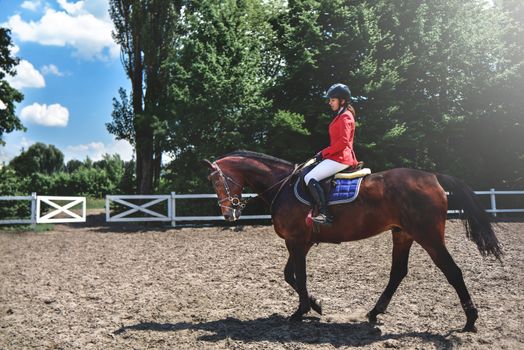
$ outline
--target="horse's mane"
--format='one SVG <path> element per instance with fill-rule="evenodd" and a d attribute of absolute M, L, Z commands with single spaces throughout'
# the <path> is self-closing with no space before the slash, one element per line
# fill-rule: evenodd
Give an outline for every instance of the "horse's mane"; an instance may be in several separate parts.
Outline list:
<path fill-rule="evenodd" d="M 220 159 L 231 156 L 239 156 L 258 159 L 266 161 L 271 161 L 271 162 L 283 164 L 288 166 L 292 166 L 294 165 L 290 162 L 268 155 L 261 153 L 254 152 L 245 150 L 239 150 L 232 152 L 220 157 L 219 159 Z"/>

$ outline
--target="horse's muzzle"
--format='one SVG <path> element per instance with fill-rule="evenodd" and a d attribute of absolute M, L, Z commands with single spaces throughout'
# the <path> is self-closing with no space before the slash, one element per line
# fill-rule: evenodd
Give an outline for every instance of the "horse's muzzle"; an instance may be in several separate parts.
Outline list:
<path fill-rule="evenodd" d="M 223 215 L 226 221 L 231 222 L 237 221 L 239 219 L 241 212 L 242 211 L 238 209 L 234 209 Z"/>

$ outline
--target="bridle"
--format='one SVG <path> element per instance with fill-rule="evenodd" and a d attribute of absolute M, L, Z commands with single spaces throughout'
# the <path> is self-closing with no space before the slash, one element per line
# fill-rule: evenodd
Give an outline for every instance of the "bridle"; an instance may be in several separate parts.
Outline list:
<path fill-rule="evenodd" d="M 291 174 L 278 181 L 256 196 L 248 199 L 243 199 L 238 197 L 238 195 L 231 195 L 231 191 L 229 187 L 228 180 L 241 188 L 244 187 L 229 176 L 225 175 L 217 163 L 213 161 L 212 166 L 216 170 L 209 175 L 209 178 L 213 177 L 215 173 L 218 173 L 222 182 L 222 184 L 227 194 L 227 198 L 218 199 L 218 204 L 221 208 L 225 208 L 233 211 L 234 215 L 236 214 L 236 209 L 240 212 L 247 206 L 248 202 L 254 199 L 259 197 L 265 199 L 261 196 L 266 193 L 275 187 L 280 184 L 280 186 L 276 194 L 270 202 L 266 201 L 270 206 L 270 214 L 272 211 L 273 204 L 280 193 L 282 189 L 289 179 L 290 179 L 303 167 L 305 163 L 299 165 L 295 165 L 295 167 Z M 231 204 L 231 206 L 224 205 L 223 202 L 227 201 L 228 199 Z"/>
<path fill-rule="evenodd" d="M 241 188 L 244 187 L 243 186 L 230 177 L 225 175 L 224 174 L 216 162 L 213 162 L 212 165 L 216 170 L 208 176 L 211 178 L 215 173 L 218 173 L 222 182 L 222 184 L 227 194 L 227 198 L 218 199 L 218 204 L 220 207 L 232 210 L 235 212 L 236 209 L 240 211 L 244 209 L 247 204 L 248 200 L 242 199 L 237 196 L 239 195 L 231 195 L 231 189 L 230 191 L 228 180 Z M 222 203 L 229 200 L 232 206 L 227 206 Z"/>

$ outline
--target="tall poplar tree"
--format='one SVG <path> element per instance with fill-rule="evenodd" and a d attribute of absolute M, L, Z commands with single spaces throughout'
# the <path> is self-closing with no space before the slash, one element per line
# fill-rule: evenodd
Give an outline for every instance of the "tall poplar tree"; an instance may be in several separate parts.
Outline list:
<path fill-rule="evenodd" d="M 160 175 L 161 158 L 166 131 L 165 122 L 168 113 L 165 108 L 167 92 L 167 85 L 166 76 L 162 66 L 173 42 L 177 14 L 181 8 L 181 1 L 155 0 L 110 0 L 110 15 L 115 25 L 114 40 L 121 45 L 121 52 L 122 62 L 132 83 L 132 102 L 134 135 L 136 155 L 136 167 L 137 187 L 138 193 L 151 193 L 158 183 Z M 117 120 L 108 129 L 113 132 L 118 126 Z"/>

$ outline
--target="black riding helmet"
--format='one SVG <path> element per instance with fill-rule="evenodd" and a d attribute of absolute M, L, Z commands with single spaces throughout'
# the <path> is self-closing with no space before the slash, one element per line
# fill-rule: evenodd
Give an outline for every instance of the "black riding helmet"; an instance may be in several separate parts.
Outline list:
<path fill-rule="evenodd" d="M 348 103 L 350 102 L 351 98 L 351 93 L 347 85 L 341 84 L 342 83 L 339 83 L 332 85 L 328 90 L 324 96 L 324 98 L 336 98 L 343 99 Z"/>

